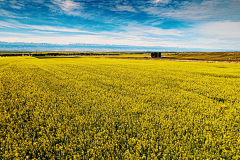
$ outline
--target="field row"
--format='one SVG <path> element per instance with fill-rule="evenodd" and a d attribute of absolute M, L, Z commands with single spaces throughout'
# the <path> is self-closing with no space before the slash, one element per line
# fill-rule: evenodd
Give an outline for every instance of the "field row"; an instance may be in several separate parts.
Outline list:
<path fill-rule="evenodd" d="M 74 58 L 62 58 L 40 59 L 32 57 L 9 57 L 0 59 L 0 155 L 0 159 L 24 158 L 59 159 L 107 159 L 111 158 L 118 159 L 181 159 L 185 158 L 196 159 L 240 159 L 240 154 L 240 115 L 240 94 L 239 90 L 240 84 L 240 64 L 194 63 L 186 62 L 109 59 Z"/>

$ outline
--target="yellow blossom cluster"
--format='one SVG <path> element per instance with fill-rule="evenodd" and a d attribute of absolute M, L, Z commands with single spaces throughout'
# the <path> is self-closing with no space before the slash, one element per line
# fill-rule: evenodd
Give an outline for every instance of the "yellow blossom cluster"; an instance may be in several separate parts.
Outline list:
<path fill-rule="evenodd" d="M 209 63 L 162 61 L 94 58 L 47 58 L 25 57 L 0 57 L 0 159 L 114 159 L 240 159 L 240 64 Z"/>

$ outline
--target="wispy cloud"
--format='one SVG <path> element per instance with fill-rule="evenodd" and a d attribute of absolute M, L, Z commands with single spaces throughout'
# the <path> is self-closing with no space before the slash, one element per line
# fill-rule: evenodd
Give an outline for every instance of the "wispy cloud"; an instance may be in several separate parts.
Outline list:
<path fill-rule="evenodd" d="M 15 26 L 8 22 L 2 21 L 0 21 L 0 28 L 7 28 L 5 27 L 10 28 L 15 28 Z"/>
<path fill-rule="evenodd" d="M 38 3 L 43 4 L 45 0 L 34 0 L 34 3 Z"/>
<path fill-rule="evenodd" d="M 11 0 L 7 1 L 9 2 L 9 7 L 13 8 L 14 9 L 22 9 L 25 5 L 24 6 L 24 1 L 18 0 Z"/>
<path fill-rule="evenodd" d="M 63 11 L 68 12 L 75 9 L 81 9 L 82 7 L 80 4 L 80 3 L 75 2 L 71 0 L 52 0 L 52 3 L 58 5 Z"/>
<path fill-rule="evenodd" d="M 188 48 L 239 48 L 240 34 L 240 18 L 239 14 L 240 0 L 230 0 L 226 1 L 212 0 L 144 0 L 133 1 L 129 0 L 110 0 L 108 1 L 102 0 L 38 0 L 34 1 L 26 0 L 0 0 L 0 41 L 36 43 L 55 43 L 62 44 L 77 43 L 126 45 L 149 46 L 181 47 Z M 23 19 L 25 15 L 28 19 Z"/>
<path fill-rule="evenodd" d="M 174 42 L 166 41 L 159 39 L 156 41 L 152 41 L 148 39 L 141 39 L 137 40 L 127 39 L 117 39 L 113 37 L 110 37 L 102 35 L 83 35 L 79 36 L 80 35 L 76 36 L 36 36 L 20 38 L 21 37 L 0 37 L 0 41 L 9 42 L 16 42 L 35 43 L 44 43 L 63 44 L 81 43 L 90 44 L 100 44 L 107 45 L 105 44 L 114 45 L 124 45 L 143 46 L 159 46 L 170 47 L 174 46 L 181 47 L 185 47 L 187 46 L 183 43 L 179 42 Z"/>
<path fill-rule="evenodd" d="M 183 20 L 195 20 L 204 19 L 208 18 L 212 16 L 211 11 L 212 13 L 211 9 L 213 5 L 213 3 L 212 1 L 204 2 L 200 4 L 199 4 L 192 2 L 185 1 L 180 3 L 176 2 L 173 7 L 170 8 L 166 7 L 163 8 L 158 6 L 151 6 L 143 9 L 144 12 L 145 10 L 148 14 L 155 15 L 162 18 L 171 18 Z"/>
<path fill-rule="evenodd" d="M 225 39 L 211 38 L 196 37 L 193 39 L 187 40 L 183 40 L 182 42 L 189 45 L 194 48 L 211 49 L 216 49 L 236 50 L 240 50 L 240 47 L 237 45 L 240 43 L 240 39 L 239 41 L 229 39 L 223 40 Z"/>
<path fill-rule="evenodd" d="M 80 33 L 85 33 L 94 34 L 94 32 L 92 32 L 76 29 L 72 28 L 58 27 L 43 25 L 33 25 L 23 24 L 16 21 L 7 22 L 1 21 L 0 22 L 0 27 L 18 28 L 28 29 L 32 29 L 33 31 L 33 29 L 37 30 L 48 31 L 63 32 L 67 32 Z"/>
<path fill-rule="evenodd" d="M 55 43 L 59 44 L 82 43 L 97 44 L 124 45 L 147 46 L 166 46 L 164 47 L 173 46 L 181 46 L 185 45 L 180 42 L 174 41 L 176 42 L 171 42 L 166 39 L 160 37 L 168 35 L 173 36 L 182 36 L 182 31 L 171 29 L 162 29 L 155 27 L 151 27 L 142 25 L 138 23 L 131 23 L 128 25 L 122 25 L 118 27 L 122 30 L 121 32 L 117 31 L 111 31 L 93 32 L 83 31 L 78 29 L 70 28 L 57 27 L 42 25 L 28 25 L 16 22 L 17 21 L 11 21 L 11 23 L 3 23 L 2 24 L 0 20 L 0 25 L 4 24 L 4 26 L 21 28 L 25 29 L 29 29 L 33 32 L 38 33 L 44 32 L 44 35 L 35 35 L 33 34 L 28 36 L 20 37 L 12 35 L 8 37 L 1 37 L 0 41 L 12 42 L 41 43 Z M 65 36 L 57 34 L 51 36 L 49 35 L 45 36 L 45 32 L 49 33 L 54 32 L 71 32 L 76 34 L 72 36 Z M 77 35 L 77 33 L 87 33 L 84 35 Z M 154 34 L 155 38 L 150 36 Z"/>
<path fill-rule="evenodd" d="M 83 6 L 84 3 L 82 2 L 76 2 L 72 0 L 51 0 L 52 4 L 45 4 L 45 6 L 49 7 L 52 12 L 59 14 L 59 13 L 63 15 L 64 14 L 72 16 L 81 17 L 85 19 L 97 19 L 97 18 L 96 14 L 92 13 L 91 14 L 87 11 L 85 9 Z"/>
<path fill-rule="evenodd" d="M 172 38 L 168 36 L 163 38 L 162 35 L 157 35 L 154 37 L 150 36 L 148 32 L 142 32 L 140 28 L 130 28 L 125 31 L 121 32 L 99 32 L 99 34 L 91 35 L 78 35 L 76 34 L 71 36 L 67 35 L 61 35 L 57 34 L 53 35 L 47 35 L 43 34 L 37 35 L 17 35 L 11 34 L 8 36 L 0 36 L 0 41 L 11 42 L 39 43 L 67 44 L 79 43 L 90 44 L 115 45 L 123 45 L 142 46 L 146 46 L 150 47 L 153 46 L 170 47 L 191 48 L 214 49 L 231 49 L 240 50 L 239 46 L 240 40 L 237 40 L 229 36 L 225 37 L 217 36 L 219 32 L 213 33 L 211 38 L 207 33 L 205 34 L 201 34 L 201 30 L 198 29 L 202 26 L 197 26 L 191 30 L 185 31 L 187 30 L 181 31 L 181 34 L 196 34 L 195 36 L 181 37 Z M 218 24 L 209 24 L 209 28 L 211 26 L 213 27 Z M 214 28 L 211 28 L 208 32 L 212 32 Z M 236 24 L 233 28 L 237 29 L 234 27 L 238 27 L 239 24 Z M 135 31 L 132 30 L 135 29 Z"/>
<path fill-rule="evenodd" d="M 166 4 L 171 2 L 171 0 L 154 0 L 151 2 L 156 3 L 162 3 Z"/>
<path fill-rule="evenodd" d="M 19 37 L 15 36 L 7 37 L 1 37 L 0 35 L 0 41 L 9 42 L 14 42 L 37 43 L 61 44 L 65 45 L 66 44 L 71 44 L 80 43 L 87 44 L 114 45 L 130 45 L 135 46 L 156 47 L 168 47 L 191 48 L 214 49 L 224 49 L 239 50 L 238 43 L 239 45 L 240 41 L 236 41 L 222 40 L 212 38 L 197 38 L 193 40 L 195 41 L 189 40 L 177 41 L 171 40 L 165 40 L 161 38 L 154 38 L 148 37 L 136 39 L 135 40 L 133 36 L 132 39 L 121 39 L 113 37 L 110 37 L 102 35 L 84 35 L 78 36 L 80 35 L 76 35 L 74 36 L 39 36 Z"/>
<path fill-rule="evenodd" d="M 220 21 L 216 22 L 207 22 L 199 24 L 196 24 L 192 25 L 192 28 L 186 29 L 184 30 L 185 38 L 181 40 L 183 43 L 188 44 L 193 47 L 196 48 L 202 48 L 221 49 L 225 49 L 240 50 L 239 44 L 240 42 L 240 22 L 223 21 Z"/>
<path fill-rule="evenodd" d="M 0 9 L 0 18 L 2 16 L 3 17 L 8 18 L 12 18 L 23 19 L 27 17 L 25 17 L 20 15 L 6 10 L 2 9 Z"/>
<path fill-rule="evenodd" d="M 30 36 L 30 34 L 22 33 L 6 32 L 0 32 L 0 34 L 4 35 L 8 35 L 21 36 Z"/>
<path fill-rule="evenodd" d="M 211 22 L 205 23 L 201 25 L 195 26 L 195 29 L 194 27 L 193 32 L 197 33 L 206 37 L 222 39 L 233 39 L 231 38 L 239 39 L 240 41 L 240 22 L 237 22 L 225 21 L 223 22 Z"/>
<path fill-rule="evenodd" d="M 137 23 L 131 23 L 127 26 L 121 26 L 121 29 L 126 31 L 127 33 L 131 35 L 132 34 L 137 33 L 137 35 L 148 35 L 150 34 L 158 36 L 168 35 L 171 36 L 183 36 L 183 32 L 179 30 L 175 29 L 164 29 L 156 27 L 148 26 Z"/>
<path fill-rule="evenodd" d="M 131 6 L 129 6 L 117 5 L 115 9 L 112 9 L 112 11 L 125 11 L 134 12 L 138 12 Z"/>
<path fill-rule="evenodd" d="M 94 33 L 92 32 L 84 31 L 76 29 L 67 28 L 63 27 L 59 27 L 45 26 L 47 25 L 43 26 L 31 25 L 26 25 L 27 28 L 32 29 L 42 30 L 49 31 L 65 32 L 69 32 L 82 33 Z"/>
<path fill-rule="evenodd" d="M 142 8 L 142 11 L 144 11 L 151 15 L 154 15 L 160 18 L 171 18 L 180 20 L 191 21 L 210 20 L 214 20 L 218 21 L 219 19 L 224 20 L 239 20 L 239 16 L 237 16 L 236 12 L 239 12 L 240 5 L 240 1 L 236 0 L 223 1 L 215 0 L 209 0 L 205 1 L 173 1 L 170 7 L 150 5 Z M 153 2 L 168 2 L 168 0 L 157 0 Z"/>
<path fill-rule="evenodd" d="M 30 31 L 36 33 L 40 33 L 43 34 L 41 33 L 46 34 L 57 33 L 55 32 L 43 31 L 42 31 Z"/>
<path fill-rule="evenodd" d="M 215 4 L 213 1 L 206 1 L 199 4 L 191 2 L 188 2 L 182 3 L 178 5 L 179 9 L 170 9 L 169 11 L 162 13 L 163 16 L 170 17 L 178 19 L 182 19 L 193 20 L 205 19 L 209 18 L 213 16 L 212 13 L 213 13 L 211 9 L 213 9 Z"/>

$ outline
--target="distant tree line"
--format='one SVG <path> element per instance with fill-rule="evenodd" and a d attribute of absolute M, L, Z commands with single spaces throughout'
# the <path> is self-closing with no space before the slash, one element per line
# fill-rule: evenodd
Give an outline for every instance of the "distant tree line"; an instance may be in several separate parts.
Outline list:
<path fill-rule="evenodd" d="M 11 56 L 77 56 L 92 55 L 118 55 L 120 54 L 106 53 L 38 53 L 40 54 L 34 53 L 0 53 L 0 56 L 4 57 Z"/>

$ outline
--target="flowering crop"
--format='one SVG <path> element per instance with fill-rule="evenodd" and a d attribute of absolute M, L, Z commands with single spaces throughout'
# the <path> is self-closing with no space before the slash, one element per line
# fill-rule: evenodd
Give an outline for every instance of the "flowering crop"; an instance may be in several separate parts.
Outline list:
<path fill-rule="evenodd" d="M 0 59 L 0 159 L 31 159 L 35 158 L 48 159 L 182 159 L 240 159 L 240 94 L 239 90 L 240 84 L 240 64 L 209 63 L 137 60 L 78 58 L 62 58 L 40 59 L 32 57 L 9 57 Z"/>

